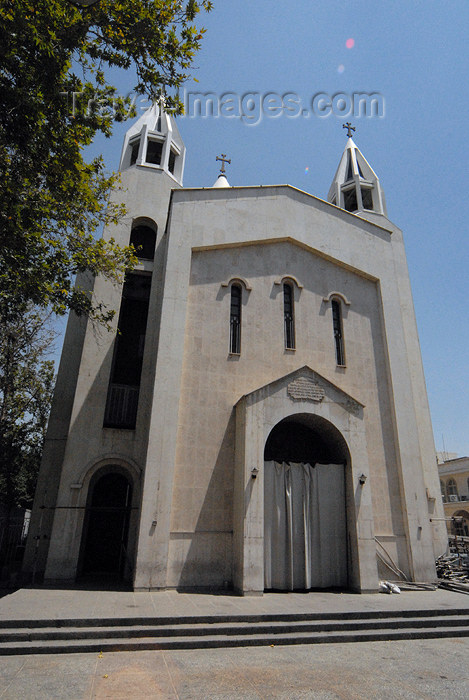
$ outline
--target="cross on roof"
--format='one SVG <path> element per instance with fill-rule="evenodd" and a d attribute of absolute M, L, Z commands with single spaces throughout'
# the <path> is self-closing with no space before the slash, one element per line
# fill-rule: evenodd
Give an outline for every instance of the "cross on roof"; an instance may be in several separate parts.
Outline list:
<path fill-rule="evenodd" d="M 225 175 L 225 163 L 231 164 L 231 159 L 226 159 L 226 154 L 221 153 L 221 156 L 217 156 L 216 159 L 218 161 L 222 161 L 222 165 L 220 171 L 220 175 Z"/>
<path fill-rule="evenodd" d="M 343 124 L 343 128 L 346 128 L 347 130 L 347 137 L 350 138 L 352 137 L 352 131 L 355 132 L 356 130 L 356 128 L 352 126 L 350 122 L 346 122 L 348 123 Z"/>

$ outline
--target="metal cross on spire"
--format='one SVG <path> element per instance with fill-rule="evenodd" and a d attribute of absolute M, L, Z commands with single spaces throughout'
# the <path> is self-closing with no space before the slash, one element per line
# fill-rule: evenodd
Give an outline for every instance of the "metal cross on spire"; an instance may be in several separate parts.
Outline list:
<path fill-rule="evenodd" d="M 164 111 L 166 104 L 166 95 L 164 91 L 165 85 L 163 85 L 158 94 L 157 99 L 156 101 L 159 106 L 161 111 Z"/>
<path fill-rule="evenodd" d="M 348 123 L 343 124 L 343 128 L 346 128 L 347 130 L 347 137 L 350 138 L 352 137 L 352 131 L 355 132 L 356 130 L 356 128 L 352 126 L 350 122 L 346 122 Z"/>
<path fill-rule="evenodd" d="M 226 154 L 221 153 L 221 156 L 217 156 L 216 159 L 217 161 L 221 161 L 222 165 L 220 171 L 220 175 L 225 175 L 225 163 L 231 164 L 231 159 L 226 159 Z"/>

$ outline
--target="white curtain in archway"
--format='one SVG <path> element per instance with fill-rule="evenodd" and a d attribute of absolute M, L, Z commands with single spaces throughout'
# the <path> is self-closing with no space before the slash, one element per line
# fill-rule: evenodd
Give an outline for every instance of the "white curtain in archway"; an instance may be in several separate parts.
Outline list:
<path fill-rule="evenodd" d="M 347 586 L 347 559 L 344 466 L 335 464 L 278 463 L 265 461 L 264 488 L 264 557 L 265 589 L 288 590 Z"/>

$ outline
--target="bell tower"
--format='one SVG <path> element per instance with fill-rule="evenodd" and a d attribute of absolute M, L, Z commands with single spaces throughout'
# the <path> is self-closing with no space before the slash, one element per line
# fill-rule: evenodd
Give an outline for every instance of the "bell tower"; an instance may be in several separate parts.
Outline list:
<path fill-rule="evenodd" d="M 354 142 L 351 133 L 354 129 L 349 123 L 343 126 L 348 129 L 348 140 L 332 183 L 327 198 L 329 202 L 352 213 L 372 213 L 387 216 L 385 197 L 377 175 Z"/>
<path fill-rule="evenodd" d="M 185 147 L 173 116 L 164 112 L 160 105 L 155 103 L 130 127 L 125 136 L 119 169 L 123 171 L 135 166 L 163 171 L 176 181 L 178 185 L 182 187 L 185 156 Z"/>

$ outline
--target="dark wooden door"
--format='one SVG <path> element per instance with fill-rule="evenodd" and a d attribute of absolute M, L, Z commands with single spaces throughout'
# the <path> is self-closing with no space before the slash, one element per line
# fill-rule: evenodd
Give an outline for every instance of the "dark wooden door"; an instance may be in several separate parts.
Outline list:
<path fill-rule="evenodd" d="M 85 521 L 85 535 L 86 539 L 83 557 L 82 574 L 109 575 L 121 577 L 124 571 L 130 511 L 131 507 L 131 486 L 127 478 L 119 473 L 109 473 L 98 479 L 94 486 L 91 501 L 87 509 Z"/>

